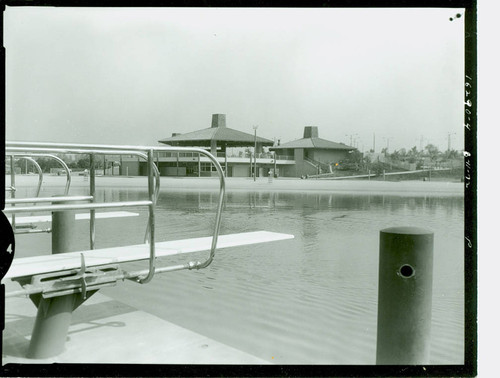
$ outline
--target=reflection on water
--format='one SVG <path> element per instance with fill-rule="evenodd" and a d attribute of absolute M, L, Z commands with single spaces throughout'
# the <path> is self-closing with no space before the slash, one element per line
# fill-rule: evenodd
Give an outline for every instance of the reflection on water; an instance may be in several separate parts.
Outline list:
<path fill-rule="evenodd" d="M 463 197 L 408 197 L 373 195 L 259 192 L 233 192 L 227 194 L 221 234 L 260 230 L 292 233 L 296 239 L 219 251 L 211 267 L 200 271 L 185 271 L 159 275 L 147 287 L 128 282 L 104 291 L 107 295 L 175 323 L 274 363 L 290 364 L 375 364 L 379 230 L 388 227 L 406 225 L 428 228 L 435 232 L 434 249 L 434 277 L 431 364 L 463 364 L 464 323 L 463 234 Z M 157 217 L 157 240 L 168 240 L 211 235 L 218 198 L 217 192 L 165 192 L 159 196 Z M 98 221 L 97 247 L 141 243 L 144 235 L 147 217 L 147 209 L 132 209 L 140 213 L 139 217 Z M 98 200 L 115 201 L 145 199 L 144 191 L 108 188 L 97 192 Z M 81 222 L 82 248 L 88 245 L 88 226 Z M 174 257 L 168 263 L 183 261 L 183 257 Z"/>

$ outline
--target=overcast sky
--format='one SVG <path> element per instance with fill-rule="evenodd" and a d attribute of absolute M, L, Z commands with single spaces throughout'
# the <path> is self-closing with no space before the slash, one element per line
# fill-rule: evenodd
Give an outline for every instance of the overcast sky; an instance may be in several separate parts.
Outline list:
<path fill-rule="evenodd" d="M 449 133 L 452 149 L 463 149 L 463 102 L 464 18 L 448 20 L 463 9 L 299 9 L 141 8 L 133 9 L 9 7 L 5 10 L 4 42 L 6 54 L 6 138 L 12 140 L 156 145 L 158 140 L 177 132 L 183 133 L 210 127 L 212 113 L 226 113 L 227 127 L 253 134 L 253 125 L 258 125 L 258 135 L 270 139 L 278 138 L 284 142 L 300 138 L 306 125 L 318 125 L 320 138 L 350 144 L 352 137 L 359 149 L 372 149 L 374 133 L 377 151 L 389 144 L 389 150 L 418 146 L 433 143 L 443 150 L 447 150 Z"/>

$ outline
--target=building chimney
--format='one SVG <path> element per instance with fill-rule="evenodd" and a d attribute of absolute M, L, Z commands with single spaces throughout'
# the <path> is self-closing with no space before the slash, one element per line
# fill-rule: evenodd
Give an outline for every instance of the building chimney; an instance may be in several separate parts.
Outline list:
<path fill-rule="evenodd" d="M 316 126 L 306 126 L 305 125 L 303 138 L 318 138 L 318 127 Z"/>
<path fill-rule="evenodd" d="M 224 114 L 213 114 L 212 117 L 212 123 L 211 127 L 213 128 L 222 127 L 226 127 L 226 115 Z"/>

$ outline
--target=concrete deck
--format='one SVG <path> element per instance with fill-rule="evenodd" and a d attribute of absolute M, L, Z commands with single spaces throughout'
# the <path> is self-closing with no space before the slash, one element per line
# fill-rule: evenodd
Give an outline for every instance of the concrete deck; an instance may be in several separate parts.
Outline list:
<path fill-rule="evenodd" d="M 58 356 L 45 359 L 28 359 L 24 357 L 28 349 L 32 329 L 36 315 L 36 308 L 28 298 L 7 298 L 5 305 L 5 328 L 3 338 L 2 366 L 11 363 L 35 364 L 54 363 L 96 363 L 145 364 L 270 364 L 268 362 L 194 332 L 112 299 L 97 292 L 74 312 L 66 344 L 66 350 Z"/>
<path fill-rule="evenodd" d="M 464 196 L 464 183 L 433 180 L 424 182 L 420 180 L 394 182 L 396 181 L 358 180 L 337 180 L 311 179 L 303 180 L 295 178 L 286 178 L 282 177 L 269 181 L 267 177 L 260 177 L 254 182 L 252 178 L 239 178 L 231 177 L 226 179 L 226 188 L 228 192 L 239 191 L 274 191 L 299 192 L 308 191 L 336 193 L 377 194 L 408 196 Z M 167 177 L 161 176 L 161 190 L 203 191 L 201 190 L 218 191 L 219 187 L 219 180 L 215 177 L 198 178 L 186 177 Z M 96 178 L 96 187 L 140 188 L 146 191 L 147 185 L 147 177 L 141 176 L 130 177 L 124 176 L 102 176 Z M 58 176 L 44 176 L 42 189 L 49 187 L 64 188 L 65 179 Z M 37 176 L 31 175 L 16 175 L 16 187 L 20 188 L 25 186 L 32 187 L 36 185 Z M 74 176 L 72 179 L 71 188 L 88 188 L 90 183 L 81 176 Z M 6 176 L 6 186 L 10 181 L 10 177 Z"/>

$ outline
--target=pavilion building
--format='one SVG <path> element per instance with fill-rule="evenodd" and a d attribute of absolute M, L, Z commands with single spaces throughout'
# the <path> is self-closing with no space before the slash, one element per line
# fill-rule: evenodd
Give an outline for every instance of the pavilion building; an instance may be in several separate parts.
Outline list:
<path fill-rule="evenodd" d="M 323 173 L 331 172 L 333 165 L 345 159 L 354 148 L 341 143 L 332 142 L 318 137 L 318 126 L 305 126 L 303 138 L 286 143 L 277 145 L 271 140 L 252 134 L 226 127 L 226 114 L 213 114 L 211 127 L 183 134 L 175 133 L 170 137 L 159 140 L 159 143 L 171 146 L 196 147 L 206 149 L 217 158 L 227 177 L 266 177 L 270 174 L 285 177 L 299 177 Z M 190 176 L 194 177 L 213 176 L 217 175 L 216 169 L 208 158 L 197 153 L 181 152 L 157 152 L 155 156 L 155 161 L 159 169 L 161 176 Z M 122 158 L 120 171 L 121 175 L 146 175 L 146 161 L 142 161 L 135 158 Z M 241 148 L 238 153 L 231 152 L 232 148 Z M 263 147 L 268 147 L 268 152 L 264 151 Z"/>
<path fill-rule="evenodd" d="M 171 146 L 194 147 L 204 148 L 217 158 L 227 177 L 252 177 L 256 165 L 256 176 L 266 176 L 269 169 L 273 167 L 272 154 L 262 152 L 264 147 L 272 146 L 274 141 L 252 134 L 226 127 L 226 114 L 213 114 L 211 127 L 183 134 L 175 133 L 170 137 L 159 140 L 160 143 Z M 217 174 L 215 168 L 208 158 L 195 153 L 160 152 L 156 157 L 156 161 L 162 176 L 211 176 Z M 146 171 L 146 163 L 134 160 L 123 163 L 122 174 L 137 175 L 143 175 Z M 237 148 L 246 147 L 246 152 L 241 151 L 237 154 L 230 153 L 228 148 Z"/>
<path fill-rule="evenodd" d="M 294 177 L 299 177 L 332 172 L 333 167 L 349 156 L 349 153 L 356 149 L 353 147 L 320 138 L 317 126 L 305 126 L 304 131 L 303 138 L 275 146 L 269 150 L 275 152 L 277 156 L 287 156 L 294 161 L 294 165 L 287 165 L 283 166 L 280 172 L 281 176 Z"/>

